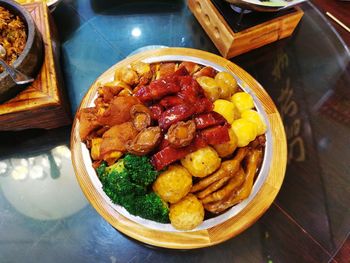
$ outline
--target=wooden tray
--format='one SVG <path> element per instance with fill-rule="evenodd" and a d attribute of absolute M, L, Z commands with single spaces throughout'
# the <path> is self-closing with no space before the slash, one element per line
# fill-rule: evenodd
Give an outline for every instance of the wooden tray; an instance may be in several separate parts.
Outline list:
<path fill-rule="evenodd" d="M 0 131 L 11 130 L 21 130 L 31 128 L 41 128 L 50 129 L 70 124 L 71 120 L 69 108 L 66 97 L 63 91 L 63 82 L 59 67 L 59 43 L 56 37 L 55 28 L 52 22 L 52 18 L 45 3 L 32 3 L 23 5 L 31 14 L 43 38 L 45 55 L 43 65 L 38 75 L 32 84 L 14 98 L 0 105 Z"/>
<path fill-rule="evenodd" d="M 241 88 L 249 90 L 259 104 L 269 127 L 268 144 L 270 151 L 270 161 L 262 165 L 267 167 L 265 179 L 251 200 L 240 212 L 223 223 L 207 229 L 189 232 L 174 232 L 154 230 L 127 218 L 116 211 L 106 199 L 102 190 L 97 188 L 94 181 L 98 180 L 97 176 L 92 168 L 88 151 L 80 140 L 79 133 L 79 120 L 76 118 L 73 124 L 71 139 L 72 160 L 78 182 L 87 198 L 102 217 L 118 230 L 127 235 L 142 242 L 155 246 L 179 249 L 188 249 L 212 246 L 235 236 L 253 224 L 270 206 L 280 189 L 285 174 L 287 152 L 286 145 L 286 139 L 282 122 L 276 107 L 267 93 L 250 75 L 236 65 L 225 59 L 216 55 L 202 51 L 184 48 L 165 48 L 143 52 L 127 58 L 112 67 L 100 76 L 90 88 L 80 105 L 80 109 L 92 106 L 99 84 L 113 79 L 115 70 L 120 67 L 126 66 L 133 62 L 146 59 L 155 59 L 172 60 L 174 56 L 184 56 L 199 59 L 202 63 L 207 62 L 215 65 L 234 74 L 239 81 Z"/>
<path fill-rule="evenodd" d="M 295 7 L 293 12 L 281 16 L 239 32 L 234 32 L 214 5 L 210 0 L 188 0 L 188 6 L 201 25 L 213 42 L 223 57 L 230 58 L 260 47 L 291 35 L 298 24 L 303 15 L 303 11 Z"/>

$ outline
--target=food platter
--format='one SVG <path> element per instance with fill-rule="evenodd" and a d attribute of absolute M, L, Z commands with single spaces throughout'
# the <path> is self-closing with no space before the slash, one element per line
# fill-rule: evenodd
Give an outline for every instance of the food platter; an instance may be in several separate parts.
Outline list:
<path fill-rule="evenodd" d="M 282 122 L 276 107 L 266 92 L 251 76 L 236 65 L 221 57 L 202 51 L 184 48 L 166 48 L 147 51 L 129 57 L 115 65 L 101 75 L 90 88 L 83 100 L 79 110 L 93 106 L 100 82 L 107 82 L 112 80 L 116 69 L 127 66 L 136 61 L 141 61 L 149 63 L 167 61 L 191 61 L 206 66 L 210 66 L 219 71 L 227 71 L 235 77 L 241 89 L 253 96 L 256 108 L 263 117 L 267 125 L 266 144 L 263 163 L 250 196 L 242 202 L 218 217 L 206 220 L 198 227 L 190 231 L 178 231 L 168 224 L 159 224 L 130 215 L 125 209 L 113 204 L 105 194 L 93 168 L 89 152 L 79 135 L 79 119 L 75 119 L 72 130 L 71 143 L 72 159 L 77 178 L 85 195 L 100 215 L 114 227 L 123 233 L 142 242 L 155 246 L 180 249 L 187 249 L 211 246 L 222 242 L 240 233 L 252 224 L 266 211 L 273 201 L 279 190 L 283 181 L 286 164 L 286 140 Z"/>

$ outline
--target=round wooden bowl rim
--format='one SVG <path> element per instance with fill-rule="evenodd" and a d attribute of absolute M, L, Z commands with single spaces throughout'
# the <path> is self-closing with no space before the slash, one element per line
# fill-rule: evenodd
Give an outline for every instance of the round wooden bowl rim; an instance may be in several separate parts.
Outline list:
<path fill-rule="evenodd" d="M 100 76 L 91 86 L 81 102 L 79 109 L 87 107 L 95 97 L 98 84 L 100 80 L 113 75 L 116 68 L 126 66 L 133 62 L 153 58 L 151 57 L 176 56 L 189 56 L 205 60 L 215 64 L 238 76 L 244 83 L 239 84 L 246 85 L 254 94 L 262 106 L 269 123 L 272 139 L 272 151 L 270 168 L 264 183 L 256 194 L 248 204 L 236 215 L 216 226 L 202 230 L 187 232 L 168 232 L 151 229 L 137 223 L 127 218 L 119 213 L 109 205 L 94 186 L 84 165 L 78 127 L 78 120 L 75 118 L 72 129 L 71 142 L 72 160 L 76 176 L 81 187 L 88 200 L 104 219 L 108 221 L 111 225 L 123 233 L 142 242 L 152 245 L 162 247 L 180 249 L 188 249 L 212 246 L 222 242 L 239 234 L 251 225 L 269 208 L 277 194 L 283 181 L 286 166 L 287 152 L 286 139 L 282 121 L 275 105 L 269 96 L 259 83 L 241 68 L 229 61 L 216 55 L 203 51 L 186 48 L 165 48 L 155 50 L 145 51 L 127 58 L 114 65 Z"/>

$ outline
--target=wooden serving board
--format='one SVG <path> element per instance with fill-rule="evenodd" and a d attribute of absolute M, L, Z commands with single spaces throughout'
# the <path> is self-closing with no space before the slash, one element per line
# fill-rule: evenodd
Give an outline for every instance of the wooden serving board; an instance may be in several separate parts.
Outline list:
<path fill-rule="evenodd" d="M 201 25 L 213 42 L 223 57 L 230 58 L 263 46 L 291 35 L 298 24 L 304 13 L 300 8 L 294 8 L 294 11 L 286 14 L 238 32 L 234 32 L 214 5 L 211 0 L 188 0 L 188 6 Z"/>
<path fill-rule="evenodd" d="M 55 30 L 50 13 L 45 3 L 42 2 L 23 5 L 29 12 L 32 16 L 43 38 L 45 55 L 42 67 L 34 82 L 22 92 L 12 99 L 0 105 L 0 131 L 11 130 L 20 130 L 32 128 L 39 128 L 50 129 L 70 124 L 71 120 L 69 106 L 68 102 L 64 93 L 62 77 L 59 66 L 59 43 L 57 39 Z"/>
<path fill-rule="evenodd" d="M 270 128 L 271 136 L 271 163 L 267 164 L 267 175 L 265 180 L 258 192 L 248 204 L 236 215 L 224 222 L 211 228 L 197 231 L 187 232 L 181 232 L 161 231 L 148 228 L 143 225 L 129 219 L 116 211 L 106 200 L 101 193 L 102 189 L 98 189 L 94 186 L 95 174 L 91 167 L 87 167 L 86 160 L 86 153 L 84 157 L 84 146 L 81 142 L 79 134 L 79 120 L 75 118 L 72 129 L 71 142 L 72 161 L 78 181 L 85 195 L 92 205 L 104 219 L 108 221 L 111 225 L 123 233 L 142 242 L 152 245 L 162 247 L 180 249 L 190 249 L 211 246 L 222 242 L 237 235 L 255 222 L 268 208 L 272 203 L 280 188 L 284 177 L 287 153 L 285 131 L 280 116 L 274 103 L 261 85 L 242 69 L 228 60 L 213 54 L 198 50 L 183 48 L 165 48 L 143 52 L 127 58 L 112 67 L 100 76 L 90 88 L 81 103 L 80 108 L 85 108 L 91 106 L 95 98 L 99 84 L 109 81 L 113 78 L 115 69 L 126 66 L 136 61 L 163 56 L 185 56 L 199 58 L 220 66 L 225 70 L 231 72 L 241 80 L 243 80 L 245 86 L 250 88 L 254 95 L 260 102 L 262 109 L 265 113 Z"/>

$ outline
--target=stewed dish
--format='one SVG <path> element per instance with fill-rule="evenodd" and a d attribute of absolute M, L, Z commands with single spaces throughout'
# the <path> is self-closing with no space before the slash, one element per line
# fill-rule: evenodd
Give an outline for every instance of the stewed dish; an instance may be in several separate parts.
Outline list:
<path fill-rule="evenodd" d="M 166 61 L 150 63 L 137 61 L 114 71 L 114 80 L 98 84 L 98 91 L 92 107 L 79 109 L 78 118 L 80 123 L 79 134 L 89 151 L 93 166 L 106 194 L 113 203 L 125 208 L 132 215 L 164 224 L 169 223 L 176 229 L 185 231 L 195 229 L 205 220 L 221 214 L 246 199 L 250 194 L 263 159 L 265 144 L 266 123 L 255 107 L 253 97 L 238 86 L 237 81 L 231 73 L 224 71 L 219 72 L 212 67 L 188 61 Z"/>

